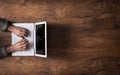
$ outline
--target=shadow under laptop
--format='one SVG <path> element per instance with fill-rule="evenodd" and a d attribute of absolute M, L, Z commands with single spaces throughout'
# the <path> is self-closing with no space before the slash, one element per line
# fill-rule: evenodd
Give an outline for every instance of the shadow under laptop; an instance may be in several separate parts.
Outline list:
<path fill-rule="evenodd" d="M 68 49 L 69 51 L 69 46 L 70 40 L 69 42 L 70 36 L 69 37 L 70 32 L 70 29 L 72 28 L 68 27 L 68 25 L 53 24 L 48 24 L 47 31 L 47 33 L 48 37 L 47 35 L 48 42 L 47 40 L 48 44 L 48 50 L 47 48 L 48 52 L 48 59 L 49 57 L 52 58 L 50 57 L 55 58 L 62 58 L 60 57 L 64 58 L 69 56 L 70 55 Z"/>

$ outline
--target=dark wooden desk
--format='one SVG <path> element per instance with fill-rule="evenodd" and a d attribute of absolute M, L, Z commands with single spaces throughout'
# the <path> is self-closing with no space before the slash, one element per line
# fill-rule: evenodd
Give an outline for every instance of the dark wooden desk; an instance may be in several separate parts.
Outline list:
<path fill-rule="evenodd" d="M 47 21 L 48 23 L 48 58 L 32 57 L 8 57 L 1 59 L 0 60 L 0 75 L 119 75 L 120 73 L 120 1 L 118 0 L 64 0 L 12 0 L 0 0 L 0 16 L 7 19 L 8 20 L 16 22 L 34 22 Z M 10 33 L 6 33 L 0 32 L 0 46 L 10 45 L 11 43 L 11 37 Z"/>

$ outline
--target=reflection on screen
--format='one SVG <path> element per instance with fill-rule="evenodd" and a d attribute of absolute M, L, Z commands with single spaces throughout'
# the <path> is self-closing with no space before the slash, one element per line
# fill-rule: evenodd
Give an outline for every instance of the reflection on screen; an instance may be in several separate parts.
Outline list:
<path fill-rule="evenodd" d="M 46 55 L 45 54 L 45 25 L 43 24 L 41 25 L 37 25 L 36 28 L 36 54 Z"/>

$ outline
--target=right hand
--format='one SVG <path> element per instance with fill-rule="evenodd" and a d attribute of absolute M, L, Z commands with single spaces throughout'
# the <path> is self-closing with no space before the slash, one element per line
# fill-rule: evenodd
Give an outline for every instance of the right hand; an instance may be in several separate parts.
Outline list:
<path fill-rule="evenodd" d="M 22 40 L 13 45 L 9 47 L 7 47 L 7 50 L 10 54 L 11 52 L 20 51 L 27 50 L 29 46 L 29 42 L 26 40 Z"/>

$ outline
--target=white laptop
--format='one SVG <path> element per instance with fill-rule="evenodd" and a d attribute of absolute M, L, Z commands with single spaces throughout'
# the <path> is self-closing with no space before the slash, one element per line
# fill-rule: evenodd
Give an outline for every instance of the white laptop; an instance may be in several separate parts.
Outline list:
<path fill-rule="evenodd" d="M 12 55 L 13 56 L 36 56 L 43 57 L 47 57 L 47 23 L 45 22 L 39 22 L 37 23 L 13 23 L 14 26 L 22 27 L 27 29 L 28 31 L 29 29 L 29 33 L 28 37 L 25 37 L 25 40 L 26 38 L 29 42 L 30 43 L 29 46 L 28 50 L 22 51 L 13 52 Z M 12 34 L 12 45 L 13 45 L 19 41 L 23 39 L 17 36 L 13 33 Z"/>

